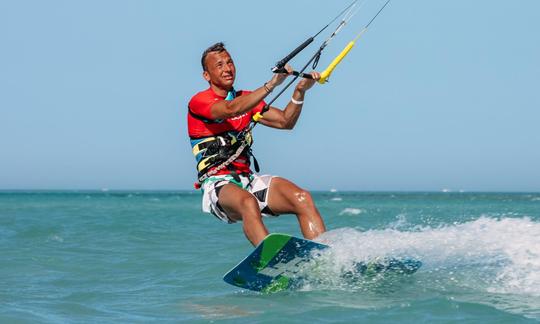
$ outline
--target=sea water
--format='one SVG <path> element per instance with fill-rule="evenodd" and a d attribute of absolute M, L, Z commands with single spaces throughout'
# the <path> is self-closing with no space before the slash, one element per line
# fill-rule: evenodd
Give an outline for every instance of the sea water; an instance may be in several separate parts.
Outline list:
<path fill-rule="evenodd" d="M 526 323 L 540 321 L 540 193 L 385 193 L 315 192 L 313 196 L 329 230 L 319 239 L 333 246 L 313 280 L 293 291 L 264 295 L 224 284 L 222 276 L 253 249 L 242 233 L 241 224 L 225 225 L 211 215 L 201 213 L 199 192 L 35 192 L 0 192 L 0 323 L 78 323 L 215 322 L 320 322 L 419 323 L 443 322 Z M 422 261 L 423 265 L 417 273 L 409 276 L 377 276 L 345 281 L 343 275 L 354 262 L 385 256 L 411 257 Z M 265 219 L 270 231 L 300 235 L 295 216 L 284 215 L 278 218 Z"/>

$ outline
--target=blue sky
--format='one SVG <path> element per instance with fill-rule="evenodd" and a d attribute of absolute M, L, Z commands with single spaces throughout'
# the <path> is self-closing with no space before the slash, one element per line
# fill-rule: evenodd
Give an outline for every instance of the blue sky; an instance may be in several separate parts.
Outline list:
<path fill-rule="evenodd" d="M 238 89 L 256 89 L 271 77 L 269 70 L 275 62 L 315 32 L 350 2 L 346 1 L 231 1 L 58 1 L 0 1 L 0 149 L 0 189 L 191 189 L 197 175 L 186 132 L 186 106 L 190 97 L 207 86 L 201 76 L 200 53 L 213 42 L 224 41 L 236 61 Z M 294 131 L 279 131 L 260 127 L 256 128 L 254 151 L 265 173 L 280 174 L 307 188 L 319 190 L 435 190 L 540 191 L 540 37 L 540 2 L 532 0 L 512 1 L 395 1 L 391 2 L 334 73 L 329 84 L 316 86 L 308 95 L 302 117 Z M 371 18 L 385 1 L 370 0 L 325 51 L 318 69 L 323 69 Z M 330 31 L 290 63 L 295 67 L 303 65 Z M 290 91 L 275 103 L 283 107 L 290 96 Z"/>

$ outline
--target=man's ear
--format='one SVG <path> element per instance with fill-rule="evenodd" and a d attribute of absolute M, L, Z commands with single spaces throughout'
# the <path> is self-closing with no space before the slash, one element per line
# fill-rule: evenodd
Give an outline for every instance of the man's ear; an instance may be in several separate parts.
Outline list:
<path fill-rule="evenodd" d="M 210 82 L 210 76 L 208 72 L 209 71 L 204 71 L 202 75 L 203 75 L 203 77 L 206 81 Z"/>

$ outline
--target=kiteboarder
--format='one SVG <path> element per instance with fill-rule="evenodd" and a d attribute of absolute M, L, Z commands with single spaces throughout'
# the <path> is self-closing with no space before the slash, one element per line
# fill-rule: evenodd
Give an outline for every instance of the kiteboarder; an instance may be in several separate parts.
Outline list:
<path fill-rule="evenodd" d="M 251 150 L 252 139 L 250 126 L 254 120 L 265 126 L 278 129 L 293 129 L 301 113 L 306 93 L 320 77 L 319 72 L 311 72 L 311 79 L 303 78 L 297 83 L 291 98 L 285 108 L 281 109 L 271 106 L 263 110 L 265 104 L 264 99 L 292 73 L 292 68 L 286 64 L 284 73 L 277 73 L 266 83 L 252 91 L 238 90 L 233 87 L 236 75 L 236 69 L 233 59 L 221 41 L 211 46 L 203 52 L 201 59 L 203 78 L 208 82 L 209 87 L 193 96 L 188 105 L 188 130 L 194 155 L 197 161 L 198 181 L 195 185 L 203 190 L 202 206 L 204 212 L 209 212 L 226 223 L 242 221 L 244 234 L 252 244 L 256 245 L 269 234 L 261 216 L 277 216 L 283 214 L 293 214 L 297 217 L 303 236 L 308 239 L 314 239 L 326 230 L 324 223 L 310 193 L 285 178 L 269 175 L 260 175 L 252 171 L 252 163 L 258 173 L 258 164 Z"/>

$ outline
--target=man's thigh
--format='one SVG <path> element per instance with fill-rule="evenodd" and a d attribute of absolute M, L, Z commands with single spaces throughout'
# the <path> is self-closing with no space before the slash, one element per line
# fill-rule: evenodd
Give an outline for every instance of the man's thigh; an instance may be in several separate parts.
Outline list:
<path fill-rule="evenodd" d="M 268 200 L 269 208 L 274 212 L 278 214 L 295 213 L 298 205 L 308 200 L 309 193 L 287 179 L 278 177 L 274 177 L 269 189 L 269 196 Z"/>
<path fill-rule="evenodd" d="M 221 186 L 218 196 L 218 202 L 220 206 L 224 209 L 228 217 L 235 221 L 238 221 L 242 219 L 242 212 L 247 208 L 254 208 L 254 207 L 258 209 L 255 198 L 252 194 L 236 185 L 231 183 Z"/>

